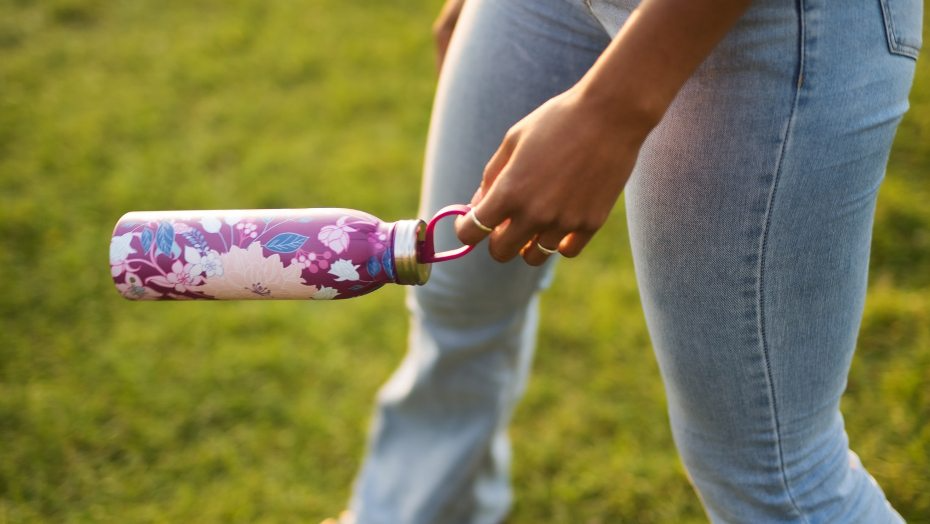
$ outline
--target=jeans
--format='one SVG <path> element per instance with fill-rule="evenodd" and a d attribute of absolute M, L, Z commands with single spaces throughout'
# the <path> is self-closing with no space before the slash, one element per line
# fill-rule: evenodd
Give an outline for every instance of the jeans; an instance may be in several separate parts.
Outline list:
<path fill-rule="evenodd" d="M 685 85 L 643 146 L 624 194 L 636 273 L 651 338 L 665 385 L 673 434 L 679 453 L 712 522 L 901 522 L 882 492 L 849 449 L 839 405 L 855 345 L 864 302 L 874 206 L 897 125 L 905 112 L 921 35 L 921 0 L 756 1 Z M 525 385 L 535 342 L 538 296 L 554 267 L 531 268 L 520 260 L 500 265 L 478 248 L 464 259 L 435 265 L 430 283 L 408 294 L 412 321 L 408 355 L 380 393 L 367 455 L 357 479 L 351 505 L 360 524 L 500 523 L 510 507 L 508 421 Z M 446 204 L 470 201 L 485 165 L 509 127 L 543 102 L 573 85 L 588 69 L 629 15 L 636 2 L 585 0 L 468 0 L 453 37 L 436 95 L 426 157 L 421 215 L 427 216 Z"/>

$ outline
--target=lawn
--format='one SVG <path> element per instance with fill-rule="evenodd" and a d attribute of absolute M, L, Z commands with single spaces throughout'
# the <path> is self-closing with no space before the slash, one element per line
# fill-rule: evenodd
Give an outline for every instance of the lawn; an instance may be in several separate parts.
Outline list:
<path fill-rule="evenodd" d="M 0 409 L 0 522 L 314 522 L 343 508 L 363 448 L 374 394 L 404 354 L 406 312 L 398 285 L 359 300 L 328 303 L 127 303 L 113 290 L 107 268 L 109 236 L 114 221 L 127 210 L 341 206 L 360 208 L 392 221 L 416 214 L 422 156 L 435 76 L 429 29 L 437 0 L 375 2 L 222 0 L 105 2 L 101 0 L 0 1 Z M 594 241 L 582 258 L 562 263 L 559 277 L 544 299 L 544 326 L 533 378 L 513 425 L 517 498 L 511 523 L 703 522 L 704 516 L 676 457 L 666 419 L 663 392 L 638 302 L 622 210 L 617 210 L 601 235 L 623 241 Z M 843 406 L 852 445 L 907 521 L 930 523 L 930 68 L 922 59 L 909 114 L 900 129 L 878 210 L 867 311 Z M 587 285 L 590 274 L 599 274 L 596 289 Z"/>

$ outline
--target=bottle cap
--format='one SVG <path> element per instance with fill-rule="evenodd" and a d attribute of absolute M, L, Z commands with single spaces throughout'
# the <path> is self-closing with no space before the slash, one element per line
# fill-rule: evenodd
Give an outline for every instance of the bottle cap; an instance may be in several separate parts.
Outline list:
<path fill-rule="evenodd" d="M 400 220 L 395 223 L 392 236 L 392 245 L 397 283 L 407 285 L 423 285 L 429 280 L 431 265 L 420 261 L 418 255 L 420 245 L 425 241 L 427 225 L 423 220 L 415 219 L 413 220 Z"/>
<path fill-rule="evenodd" d="M 465 245 L 453 250 L 436 253 L 434 242 L 435 226 L 442 219 L 450 216 L 465 215 L 470 211 L 470 207 L 466 205 L 450 205 L 439 210 L 430 220 L 428 224 L 422 220 L 404 220 L 396 222 L 393 231 L 393 241 L 394 263 L 396 271 L 396 282 L 400 284 L 415 285 L 425 284 L 429 277 L 432 263 L 456 259 L 463 256 L 472 250 L 475 246 Z"/>

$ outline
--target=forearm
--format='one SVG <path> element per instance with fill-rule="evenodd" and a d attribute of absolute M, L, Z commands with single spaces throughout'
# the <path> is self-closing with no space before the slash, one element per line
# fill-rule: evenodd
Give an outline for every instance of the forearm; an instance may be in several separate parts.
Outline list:
<path fill-rule="evenodd" d="M 679 90 L 748 7 L 751 0 L 644 0 L 595 64 L 573 88 L 553 98 L 512 126 L 484 170 L 482 185 L 472 202 L 474 220 L 460 219 L 456 224 L 458 236 L 465 244 L 474 244 L 490 235 L 490 256 L 504 262 L 521 253 L 528 264 L 541 265 L 557 246 L 560 253 L 567 256 L 578 255 L 605 222 L 632 171 L 640 148 L 648 132 L 659 122 Z"/>
<path fill-rule="evenodd" d="M 632 14 L 619 33 L 578 85 L 582 100 L 596 108 L 616 117 L 618 126 L 640 126 L 643 133 L 648 133 L 660 120 L 682 86 L 751 4 L 751 0 L 645 0 Z"/>

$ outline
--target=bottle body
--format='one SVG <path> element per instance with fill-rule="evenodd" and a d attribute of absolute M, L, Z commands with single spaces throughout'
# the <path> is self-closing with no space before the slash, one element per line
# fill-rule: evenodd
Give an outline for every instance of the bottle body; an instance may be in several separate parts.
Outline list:
<path fill-rule="evenodd" d="M 388 283 L 423 284 L 428 276 L 428 265 L 420 264 L 415 255 L 426 224 L 418 220 L 387 223 L 363 211 L 333 208 L 308 209 L 132 212 L 124 215 L 114 229 L 110 249 L 111 274 L 117 288 L 125 298 L 135 300 L 234 299 L 302 299 L 323 300 L 351 298 L 369 293 Z M 404 272 L 398 276 L 398 263 Z"/>

